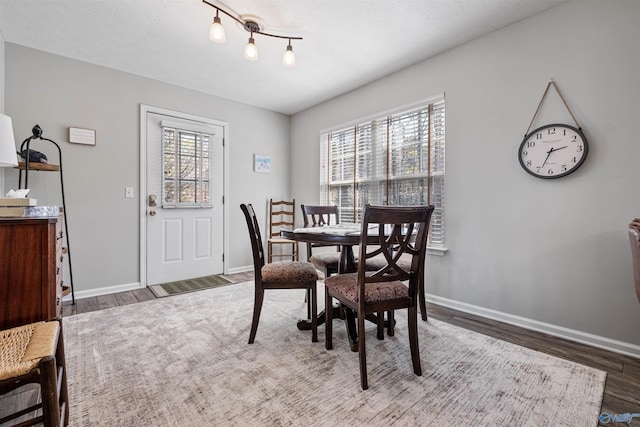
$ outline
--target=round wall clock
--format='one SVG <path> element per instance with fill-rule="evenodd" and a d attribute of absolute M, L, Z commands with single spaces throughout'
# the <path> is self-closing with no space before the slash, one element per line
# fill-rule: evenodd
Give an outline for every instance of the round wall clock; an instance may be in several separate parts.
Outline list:
<path fill-rule="evenodd" d="M 536 177 L 546 179 L 554 179 L 566 176 L 578 169 L 586 159 L 588 152 L 588 143 L 581 130 L 567 124 L 550 124 L 539 127 L 526 135 L 520 146 L 518 154 L 519 161 L 524 170 Z"/>

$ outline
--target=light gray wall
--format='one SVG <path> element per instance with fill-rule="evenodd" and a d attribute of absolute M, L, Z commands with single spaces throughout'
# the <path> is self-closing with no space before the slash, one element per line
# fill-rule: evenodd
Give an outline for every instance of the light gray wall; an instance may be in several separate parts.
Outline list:
<path fill-rule="evenodd" d="M 258 214 L 265 217 L 266 200 L 271 197 L 289 196 L 289 117 L 284 115 L 125 73 L 12 44 L 6 42 L 6 114 L 12 117 L 18 145 L 31 134 L 31 129 L 37 122 L 44 131 L 43 136 L 58 142 L 62 146 L 64 175 L 75 291 L 84 291 L 138 282 L 139 278 L 139 105 L 144 104 L 225 121 L 229 124 L 229 137 L 225 143 L 229 153 L 229 193 L 225 202 L 229 204 L 230 253 L 225 258 L 230 269 L 252 266 L 252 256 L 246 226 L 239 207 L 240 203 L 254 203 Z M 59 177 L 52 173 L 34 173 L 29 176 L 29 186 L 40 205 L 60 203 Z M 96 147 L 68 143 L 68 126 L 96 129 Z M 268 154 L 272 157 L 273 172 L 269 174 L 252 173 L 252 153 Z M 17 173 L 11 169 L 6 175 L 6 186 L 14 189 L 17 184 Z M 54 163 L 58 156 L 47 150 L 44 142 L 36 141 L 31 147 L 50 154 Z M 125 186 L 135 187 L 135 199 L 124 199 Z"/>
<path fill-rule="evenodd" d="M 5 80 L 4 76 L 5 74 L 4 57 L 5 59 L 4 37 L 0 28 L 0 113 L 4 113 L 4 104 Z M 0 195 L 4 196 L 5 193 L 4 188 L 4 168 L 0 168 Z"/>
<path fill-rule="evenodd" d="M 318 156 L 320 130 L 445 92 L 447 114 L 446 193 L 446 241 L 449 251 L 444 257 L 429 256 L 426 290 L 434 297 L 476 310 L 499 313 L 534 324 L 538 322 L 583 333 L 581 339 L 592 335 L 631 344 L 640 355 L 640 306 L 634 294 L 627 224 L 640 213 L 637 118 L 640 100 L 640 49 L 640 2 L 629 0 L 614 1 L 584 0 L 568 2 L 534 17 L 519 22 L 330 101 L 292 116 L 292 194 L 304 203 L 318 202 Z M 516 153 L 549 79 L 554 78 L 590 142 L 590 155 L 580 170 L 560 180 L 538 180 L 521 170 Z M 572 121 L 556 93 L 551 91 L 535 124 Z"/>
<path fill-rule="evenodd" d="M 4 112 L 5 85 L 5 48 L 4 37 L 0 28 L 0 112 Z M 0 186 L 0 190 L 2 189 Z"/>

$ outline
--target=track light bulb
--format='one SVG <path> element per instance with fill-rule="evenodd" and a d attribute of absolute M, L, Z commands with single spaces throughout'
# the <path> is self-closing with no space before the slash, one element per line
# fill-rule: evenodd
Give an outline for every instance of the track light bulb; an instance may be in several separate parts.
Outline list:
<path fill-rule="evenodd" d="M 285 52 L 283 56 L 282 62 L 284 66 L 290 68 L 294 67 L 296 62 L 295 55 L 292 49 L 292 46 L 289 44 L 287 47 Z"/>
<path fill-rule="evenodd" d="M 213 20 L 210 30 L 209 36 L 211 41 L 218 43 L 224 43 L 226 38 L 224 29 L 218 16 L 216 16 Z"/>
<path fill-rule="evenodd" d="M 254 38 L 250 36 L 248 43 L 245 47 L 244 52 L 244 58 L 250 61 L 256 61 L 258 58 L 258 53 L 257 48 L 254 42 Z"/>

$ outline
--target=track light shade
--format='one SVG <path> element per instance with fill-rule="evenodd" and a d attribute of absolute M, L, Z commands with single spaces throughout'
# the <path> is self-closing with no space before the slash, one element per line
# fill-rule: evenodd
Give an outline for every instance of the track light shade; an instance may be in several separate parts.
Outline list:
<path fill-rule="evenodd" d="M 224 43 L 226 38 L 224 29 L 218 16 L 213 18 L 213 22 L 210 28 L 209 36 L 210 40 L 216 43 Z"/>
<path fill-rule="evenodd" d="M 253 37 L 250 37 L 248 42 L 244 50 L 244 58 L 250 61 L 256 61 L 258 58 L 258 53 L 256 45 Z"/>
<path fill-rule="evenodd" d="M 296 62 L 295 55 L 292 49 L 292 45 L 291 47 L 290 43 L 287 47 L 282 59 L 282 62 L 284 66 L 290 68 L 295 67 Z"/>

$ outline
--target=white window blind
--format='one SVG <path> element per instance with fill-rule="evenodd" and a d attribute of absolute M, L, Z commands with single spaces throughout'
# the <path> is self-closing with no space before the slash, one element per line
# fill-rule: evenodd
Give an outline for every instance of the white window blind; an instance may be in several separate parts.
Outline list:
<path fill-rule="evenodd" d="M 434 204 L 435 208 L 431 222 L 430 245 L 444 247 L 444 190 L 445 168 L 445 104 L 442 98 L 425 106 L 396 114 L 383 116 L 352 126 L 321 135 L 320 175 L 320 199 L 323 204 L 338 205 L 341 222 L 360 222 L 363 208 L 366 204 L 378 205 L 411 206 Z"/>

